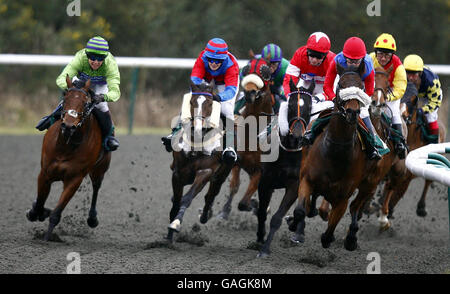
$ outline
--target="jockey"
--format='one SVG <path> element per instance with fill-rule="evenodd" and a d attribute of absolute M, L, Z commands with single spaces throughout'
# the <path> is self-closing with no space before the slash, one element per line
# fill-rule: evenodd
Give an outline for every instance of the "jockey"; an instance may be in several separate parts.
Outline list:
<path fill-rule="evenodd" d="M 323 32 L 315 32 L 310 35 L 305 46 L 298 48 L 294 54 L 288 66 L 283 82 L 283 87 L 286 97 L 289 97 L 290 91 L 290 80 L 292 80 L 297 87 L 303 87 L 308 88 L 313 80 L 315 83 L 315 87 L 313 93 L 314 97 L 311 112 L 313 113 L 317 113 L 326 108 L 330 107 L 330 103 L 325 102 L 325 96 L 323 93 L 323 86 L 328 68 L 336 55 L 331 50 L 330 52 L 331 44 L 329 37 Z M 287 103 L 282 105 L 279 119 L 280 121 L 280 125 L 287 125 Z"/>
<path fill-rule="evenodd" d="M 234 149 L 234 115 L 233 111 L 239 85 L 239 66 L 236 58 L 228 51 L 228 47 L 225 41 L 219 38 L 213 38 L 207 44 L 205 48 L 199 55 L 195 63 L 191 73 L 191 81 L 195 84 L 200 84 L 205 81 L 209 83 L 214 81 L 218 94 L 214 94 L 214 99 L 221 102 L 221 113 L 226 119 L 226 136 L 225 143 L 226 147 L 223 152 L 223 156 L 226 161 L 237 161 L 237 155 Z M 177 127 L 173 129 L 170 135 L 162 138 L 163 143 L 166 147 L 167 151 L 171 152 L 171 140 L 173 136 L 181 127 L 180 122 Z"/>
<path fill-rule="evenodd" d="M 408 82 L 412 82 L 418 90 L 418 98 L 427 98 L 427 103 L 421 108 L 419 108 L 419 114 L 425 115 L 430 133 L 430 135 L 439 135 L 438 114 L 438 110 L 442 101 L 442 91 L 439 77 L 428 68 L 424 66 L 423 60 L 419 55 L 412 54 L 405 57 L 404 61 Z"/>
<path fill-rule="evenodd" d="M 286 96 L 285 98 L 283 87 L 282 88 L 284 78 L 289 62 L 287 59 L 283 58 L 282 51 L 278 45 L 272 43 L 267 45 L 262 49 L 261 56 L 262 58 L 266 58 L 270 56 L 269 63 L 271 75 L 270 84 L 270 89 L 275 99 L 274 112 L 278 114 L 280 104 L 282 101 L 286 101 Z"/>
<path fill-rule="evenodd" d="M 80 50 L 57 78 L 56 83 L 61 90 L 66 91 L 67 89 L 66 76 L 73 80 L 74 86 L 83 85 L 87 80 L 91 80 L 92 101 L 97 103 L 93 111 L 101 129 L 104 147 L 106 151 L 115 151 L 119 146 L 119 142 L 114 136 L 114 128 L 108 106 L 107 102 L 116 102 L 120 97 L 120 75 L 118 67 L 114 57 L 109 51 L 109 46 L 107 41 L 99 36 L 97 36 L 90 39 L 87 43 L 86 48 Z M 43 118 L 36 127 L 38 130 L 42 131 L 50 127 L 54 121 L 60 118 L 62 113 L 62 103 L 60 103 L 54 111 L 50 115 Z"/>
<path fill-rule="evenodd" d="M 387 94 L 387 104 L 392 112 L 392 121 L 393 127 L 401 137 L 402 139 L 395 141 L 395 150 L 400 159 L 404 159 L 406 154 L 406 147 L 403 143 L 402 127 L 402 123 L 400 113 L 400 102 L 401 98 L 405 92 L 407 83 L 406 72 L 404 67 L 399 57 L 395 55 L 396 47 L 396 42 L 392 35 L 383 32 L 376 40 L 374 44 L 374 52 L 370 53 L 375 68 L 382 67 L 388 71 L 391 66 L 392 70 L 389 76 L 389 82 L 391 90 Z"/>
<path fill-rule="evenodd" d="M 283 57 L 281 48 L 275 44 L 272 43 L 265 45 L 260 54 L 255 55 L 255 58 L 260 58 L 267 59 L 270 55 L 270 59 L 268 60 L 270 71 L 270 81 L 269 79 L 270 90 L 274 98 L 275 102 L 273 106 L 274 113 L 278 114 L 279 107 L 281 102 L 286 100 L 283 89 L 282 85 L 284 76 L 289 63 L 290 62 Z M 243 107 L 245 103 L 245 99 L 242 99 L 244 95 L 240 95 L 237 99 L 235 107 L 235 113 L 239 115 L 239 110 Z M 240 79 L 243 79 L 243 70 L 241 70 L 240 75 Z M 249 65 L 251 61 L 247 64 Z"/>
<path fill-rule="evenodd" d="M 365 88 L 365 92 L 370 98 L 374 92 L 374 68 L 372 58 L 367 54 L 365 45 L 362 39 L 355 37 L 350 37 L 344 44 L 343 51 L 336 55 L 327 72 L 324 84 L 324 91 L 326 95 L 326 99 L 332 101 L 336 95 L 333 88 L 337 73 L 337 63 L 338 63 L 345 68 L 349 67 L 357 69 L 363 62 L 365 69 L 364 73 L 361 78 L 364 82 Z M 372 134 L 372 139 L 385 149 L 387 149 L 386 145 L 379 137 L 376 132 L 376 131 L 371 122 L 368 109 L 369 105 L 361 108 L 360 116 L 363 121 Z M 366 144 L 369 159 L 381 159 L 381 155 L 375 147 L 370 144 Z"/>

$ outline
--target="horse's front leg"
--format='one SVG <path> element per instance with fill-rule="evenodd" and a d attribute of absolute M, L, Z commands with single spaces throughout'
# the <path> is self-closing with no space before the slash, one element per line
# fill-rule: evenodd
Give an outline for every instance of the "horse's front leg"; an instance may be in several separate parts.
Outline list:
<path fill-rule="evenodd" d="M 98 226 L 97 212 L 96 208 L 98 193 L 104 178 L 104 174 L 105 174 L 109 167 L 111 156 L 110 151 L 94 168 L 89 174 L 92 183 L 93 191 L 91 206 L 89 211 L 89 215 L 87 221 L 89 227 L 94 228 Z"/>
<path fill-rule="evenodd" d="M 27 211 L 26 216 L 29 221 L 33 222 L 37 220 L 41 221 L 41 222 L 45 220 L 51 214 L 51 210 L 44 207 L 46 201 L 50 192 L 51 185 L 51 181 L 46 177 L 44 172 L 42 168 L 38 176 L 38 193 L 36 201 L 33 202 L 31 209 Z"/>
<path fill-rule="evenodd" d="M 232 166 L 224 164 L 220 166 L 218 170 L 216 171 L 212 177 L 208 191 L 205 197 L 205 203 L 204 207 L 200 216 L 200 222 L 203 224 L 207 222 L 212 216 L 212 205 L 215 198 L 219 193 L 222 185 L 225 181 L 231 170 Z"/>
<path fill-rule="evenodd" d="M 289 230 L 294 231 L 295 233 L 291 240 L 297 243 L 299 242 L 303 243 L 305 239 L 304 231 L 305 225 L 305 218 L 309 210 L 310 202 L 309 200 L 311 195 L 312 189 L 309 182 L 304 178 L 303 178 L 300 184 L 300 187 L 298 187 L 298 181 L 293 182 L 296 183 L 290 188 L 292 191 L 291 193 L 298 193 L 298 202 L 297 206 L 294 211 L 294 217 L 292 221 L 289 226 Z"/>
<path fill-rule="evenodd" d="M 173 192 L 172 203 L 172 207 L 170 211 L 169 216 L 170 223 L 172 223 L 175 219 L 175 218 L 178 213 L 183 192 L 183 187 L 185 186 L 186 180 L 185 178 L 181 176 L 178 170 L 175 170 L 172 175 L 172 188 Z M 173 242 L 173 233 L 176 232 L 172 229 L 168 228 L 168 232 L 167 239 L 169 242 Z"/>
<path fill-rule="evenodd" d="M 174 230 L 178 233 L 181 229 L 181 225 L 185 211 L 190 205 L 192 201 L 195 197 L 203 188 L 210 179 L 213 173 L 213 169 L 209 168 L 208 169 L 198 170 L 195 177 L 194 182 L 189 190 L 181 199 L 180 206 L 177 214 L 176 215 L 174 220 L 169 224 L 169 229 Z"/>
<path fill-rule="evenodd" d="M 235 165 L 232 169 L 231 172 L 230 189 L 230 193 L 226 202 L 223 207 L 221 212 L 219 213 L 217 217 L 222 219 L 227 220 L 231 211 L 232 207 L 232 201 L 234 196 L 237 192 L 239 188 L 240 184 L 240 169 L 239 165 Z"/>
<path fill-rule="evenodd" d="M 259 253 L 257 257 L 264 257 L 270 255 L 270 246 L 275 234 L 281 226 L 283 217 L 284 217 L 289 209 L 297 198 L 297 193 L 288 193 L 288 191 L 286 188 L 286 192 L 282 200 L 278 209 L 272 217 L 270 224 L 270 230 L 266 240 Z M 272 190 L 270 194 L 271 195 L 273 190 Z"/>
<path fill-rule="evenodd" d="M 259 182 L 261 177 L 261 172 L 260 170 L 250 175 L 250 181 L 247 189 L 243 197 L 239 203 L 238 208 L 241 211 L 246 211 L 257 210 L 258 208 L 258 204 L 255 204 L 256 207 L 253 207 L 251 203 L 251 198 L 253 194 L 257 191 Z"/>
<path fill-rule="evenodd" d="M 423 189 L 421 197 L 417 205 L 416 213 L 418 216 L 425 217 L 427 214 L 425 207 L 426 207 L 426 203 L 425 202 L 428 189 L 432 181 L 426 180 L 425 179 L 425 184 Z"/>
<path fill-rule="evenodd" d="M 50 241 L 52 233 L 54 229 L 59 223 L 61 218 L 62 212 L 79 187 L 84 177 L 85 176 L 79 176 L 68 180 L 64 180 L 64 188 L 56 207 L 51 213 L 49 217 L 49 225 L 48 230 L 44 237 L 45 241 Z"/>
<path fill-rule="evenodd" d="M 334 233 L 336 227 L 346 210 L 348 202 L 348 199 L 344 199 L 337 203 L 331 203 L 332 207 L 328 217 L 328 226 L 326 232 L 321 235 L 321 239 L 322 247 L 325 248 L 329 248 L 330 244 L 335 240 Z"/>

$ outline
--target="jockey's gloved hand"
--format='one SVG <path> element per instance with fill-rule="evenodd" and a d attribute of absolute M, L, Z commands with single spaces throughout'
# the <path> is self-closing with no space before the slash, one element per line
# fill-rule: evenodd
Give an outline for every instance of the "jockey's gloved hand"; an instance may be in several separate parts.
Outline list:
<path fill-rule="evenodd" d="M 221 99 L 219 95 L 217 94 L 213 94 L 213 100 L 219 102 L 220 104 L 221 100 Z"/>
<path fill-rule="evenodd" d="M 417 111 L 419 117 L 423 117 L 427 112 L 424 112 L 422 108 L 418 108 Z"/>
<path fill-rule="evenodd" d="M 72 84 L 74 87 L 79 88 L 83 88 L 85 84 L 85 82 L 81 80 L 75 80 Z"/>
<path fill-rule="evenodd" d="M 104 94 L 96 94 L 98 95 L 94 95 L 92 98 L 92 101 L 96 104 L 100 103 L 105 101 L 104 96 Z"/>

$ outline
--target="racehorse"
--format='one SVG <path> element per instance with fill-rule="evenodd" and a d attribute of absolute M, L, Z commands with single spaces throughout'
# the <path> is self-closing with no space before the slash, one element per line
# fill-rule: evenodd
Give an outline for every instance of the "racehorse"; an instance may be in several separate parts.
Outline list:
<path fill-rule="evenodd" d="M 348 200 L 354 192 L 366 178 L 366 173 L 375 166 L 376 162 L 367 158 L 357 133 L 358 119 L 361 105 L 369 105 L 370 99 L 363 91 L 363 83 L 361 79 L 364 69 L 363 65 L 359 67 L 357 73 L 349 68 L 345 69 L 338 65 L 338 72 L 340 76 L 330 120 L 326 128 L 315 140 L 313 144 L 303 149 L 302 153 L 303 157 L 300 172 L 300 184 L 298 194 L 298 204 L 294 211 L 294 217 L 289 227 L 290 231 L 295 231 L 299 241 L 304 241 L 305 216 L 310 213 L 311 194 L 314 202 L 317 195 L 322 195 L 332 206 L 328 221 L 328 227 L 321 237 L 322 248 L 328 248 L 334 240 L 334 231 L 338 223 L 347 209 Z M 343 246 L 348 250 L 355 250 L 357 246 L 358 216 L 359 210 L 366 199 L 360 193 L 350 205 L 351 220 L 352 221 Z M 263 247 L 262 254 L 268 254 L 268 248 Z"/>
<path fill-rule="evenodd" d="M 41 158 L 41 168 L 38 178 L 38 191 L 37 200 L 33 202 L 32 209 L 27 212 L 26 216 L 29 221 L 43 221 L 49 216 L 49 225 L 48 230 L 44 237 L 45 241 L 52 240 L 52 231 L 60 221 L 62 212 L 79 187 L 85 176 L 89 174 L 93 188 L 92 202 L 87 223 L 92 229 L 98 225 L 96 206 L 98 193 L 105 174 L 109 167 L 111 156 L 111 152 L 105 152 L 102 147 L 101 132 L 97 121 L 91 113 L 96 104 L 88 101 L 90 96 L 89 92 L 90 80 L 88 80 L 82 88 L 75 88 L 67 75 L 66 79 L 68 90 L 64 97 L 62 119 L 54 123 L 48 130 L 43 139 Z M 50 192 L 51 184 L 55 181 L 63 181 L 64 188 L 57 205 L 53 211 L 44 207 L 46 201 Z"/>
<path fill-rule="evenodd" d="M 383 201 L 382 214 L 388 218 L 392 218 L 394 208 L 398 202 L 404 195 L 412 179 L 416 177 L 406 168 L 403 160 L 396 165 L 396 170 L 401 172 L 391 172 L 386 182 L 383 193 Z M 408 132 L 407 139 L 407 143 L 410 151 L 428 144 L 424 132 L 427 127 L 425 118 L 418 118 L 418 99 L 417 94 L 410 96 L 405 95 L 401 105 L 402 113 L 403 118 L 406 122 Z M 425 208 L 425 201 L 428 189 L 432 181 L 426 180 L 420 199 L 417 204 L 416 215 L 423 217 L 427 215 Z M 439 122 L 439 135 L 438 142 L 441 143 L 445 141 L 446 135 L 445 123 Z M 386 223 L 380 228 L 383 229 L 389 228 L 391 224 L 390 220 L 386 220 Z M 416 87 L 412 84 L 408 84 L 408 87 Z"/>
<path fill-rule="evenodd" d="M 312 102 L 312 95 L 315 85 L 314 81 L 307 89 L 303 87 L 297 88 L 291 79 L 290 84 L 291 91 L 288 103 L 288 110 L 289 132 L 285 138 L 280 139 L 279 156 L 274 162 L 262 162 L 262 174 L 258 189 L 259 206 L 257 214 L 258 220 L 257 243 L 264 245 L 258 256 L 263 257 L 269 254 L 270 250 L 270 245 L 275 233 L 281 225 L 282 219 L 297 198 L 299 183 L 300 164 L 302 159 L 301 143 L 301 139 L 309 122 Z M 265 228 L 265 222 L 267 218 L 267 211 L 274 189 L 280 189 L 285 188 L 285 193 L 282 201 L 278 209 L 273 216 L 270 223 L 270 232 L 264 244 Z"/>
<path fill-rule="evenodd" d="M 181 231 L 181 225 L 185 211 L 190 205 L 195 196 L 201 191 L 208 182 L 211 184 L 205 197 L 205 204 L 200 217 L 200 223 L 206 223 L 212 215 L 212 205 L 215 197 L 220 191 L 221 186 L 230 172 L 234 164 L 226 164 L 222 159 L 221 152 L 217 151 L 214 144 L 216 141 L 214 133 L 221 132 L 218 122 L 212 124 L 213 118 L 220 117 L 220 103 L 213 100 L 213 86 L 204 82 L 198 86 L 191 82 L 191 91 L 189 101 L 183 101 L 183 107 L 189 115 L 186 118 L 188 122 L 183 122 L 183 129 L 180 133 L 183 137 L 182 144 L 190 144 L 188 148 L 177 151 L 173 150 L 173 161 L 171 165 L 172 173 L 173 204 L 170 213 L 170 223 L 167 238 L 170 242 L 173 242 L 173 233 Z M 213 147 L 208 149 L 206 137 L 212 136 L 210 141 Z M 187 193 L 183 196 L 183 187 L 192 184 Z M 200 138 L 201 142 L 196 144 L 196 139 Z M 192 135 L 186 135 L 190 131 Z M 182 116 L 185 111 L 182 110 Z M 219 111 L 214 114 L 215 110 Z"/>
<path fill-rule="evenodd" d="M 218 217 L 227 220 L 231 211 L 231 206 L 234 195 L 238 192 L 240 181 L 240 170 L 242 169 L 248 173 L 250 181 L 246 191 L 238 205 L 238 209 L 242 211 L 250 211 L 257 208 L 252 206 L 251 197 L 256 191 L 261 175 L 261 166 L 260 162 L 261 152 L 257 138 L 257 132 L 264 130 L 267 124 L 261 121 L 260 118 L 270 116 L 272 112 L 272 96 L 268 82 L 270 78 L 270 71 L 267 60 L 260 58 L 255 58 L 251 51 L 251 61 L 243 70 L 244 77 L 241 83 L 243 89 L 245 104 L 242 116 L 237 118 L 237 140 L 245 145 L 238 144 L 237 152 L 239 157 L 239 161 L 233 168 L 231 172 L 230 193 Z M 258 145 L 250 148 L 252 141 Z"/>

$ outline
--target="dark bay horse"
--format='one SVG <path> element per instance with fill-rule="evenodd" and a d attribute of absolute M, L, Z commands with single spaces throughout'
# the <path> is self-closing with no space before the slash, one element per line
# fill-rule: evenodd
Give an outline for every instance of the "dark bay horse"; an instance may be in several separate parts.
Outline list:
<path fill-rule="evenodd" d="M 231 171 L 230 193 L 226 202 L 218 217 L 227 220 L 231 211 L 231 206 L 234 195 L 238 192 L 240 181 L 240 172 L 242 168 L 249 175 L 250 181 L 246 191 L 238 205 L 238 209 L 242 211 L 250 211 L 256 208 L 251 205 L 251 197 L 256 192 L 261 175 L 261 165 L 260 161 L 261 155 L 261 150 L 259 147 L 258 133 L 265 129 L 267 125 L 267 116 L 270 116 L 272 112 L 272 99 L 273 99 L 267 79 L 270 78 L 270 71 L 267 61 L 261 58 L 252 57 L 247 69 L 244 68 L 245 75 L 241 84 L 243 88 L 245 103 L 244 109 L 241 116 L 236 119 L 237 127 L 237 152 L 240 159 Z"/>
<path fill-rule="evenodd" d="M 182 142 L 186 143 L 191 138 L 192 145 L 187 149 L 174 149 L 173 154 L 173 161 L 171 165 L 172 173 L 172 187 L 173 191 L 172 206 L 170 213 L 170 223 L 167 238 L 170 242 L 173 242 L 173 233 L 181 231 L 181 225 L 185 211 L 190 205 L 195 196 L 202 190 L 207 183 L 211 183 L 205 197 L 205 204 L 200 217 L 200 223 L 206 223 L 212 215 L 212 205 L 215 197 L 220 191 L 221 186 L 229 174 L 234 164 L 226 164 L 222 159 L 221 152 L 215 149 L 207 151 L 206 141 L 206 137 L 212 133 L 222 131 L 218 125 L 211 126 L 212 116 L 215 107 L 219 107 L 218 110 L 220 116 L 220 103 L 213 100 L 213 86 L 206 83 L 196 85 L 191 82 L 191 96 L 186 107 L 190 108 L 189 113 L 188 122 L 183 122 L 183 129 L 180 133 L 184 136 Z M 183 187 L 192 184 L 187 193 L 183 195 Z M 200 138 L 200 144 L 195 144 L 193 139 Z M 185 136 L 189 131 L 191 132 L 191 136 Z"/>
<path fill-rule="evenodd" d="M 397 163 L 394 171 L 390 172 L 385 185 L 383 193 L 383 204 L 382 213 L 385 218 L 392 219 L 392 215 L 395 207 L 398 202 L 404 195 L 412 179 L 416 177 L 407 169 L 406 169 L 404 160 Z M 408 132 L 407 139 L 407 143 L 410 151 L 411 151 L 428 144 L 423 132 L 427 126 L 425 120 L 425 118 L 419 119 L 418 114 L 419 101 L 417 94 L 412 96 L 403 98 L 401 106 L 403 118 L 406 122 Z M 425 201 L 428 189 L 432 181 L 426 180 L 420 199 L 417 204 L 416 215 L 423 217 L 427 215 L 425 208 Z M 438 142 L 441 143 L 445 141 L 446 137 L 446 131 L 445 124 L 441 121 L 439 121 L 439 137 Z M 385 220 L 385 225 L 381 224 L 382 229 L 388 228 L 391 224 L 391 220 Z M 408 83 L 408 87 L 415 87 L 414 85 Z"/>
<path fill-rule="evenodd" d="M 315 85 L 313 82 L 308 89 L 301 87 L 297 89 L 291 79 L 290 84 L 291 91 L 288 103 L 288 110 L 289 132 L 285 138 L 281 138 L 279 144 L 279 157 L 274 161 L 262 162 L 262 174 L 258 189 L 259 206 L 257 215 L 258 219 L 257 242 L 263 246 L 258 256 L 261 257 L 267 256 L 270 252 L 270 245 L 275 233 L 279 228 L 285 215 L 297 198 L 299 183 L 300 166 L 302 158 L 301 139 L 309 122 L 312 102 L 312 95 Z M 281 189 L 285 188 L 285 193 L 281 203 L 278 209 L 273 216 L 270 223 L 270 231 L 266 240 L 264 243 L 265 229 L 265 222 L 267 218 L 267 211 L 274 189 Z"/>
<path fill-rule="evenodd" d="M 370 103 L 370 99 L 363 91 L 363 83 L 361 78 L 364 68 L 360 66 L 357 72 L 337 66 L 340 77 L 331 118 L 326 128 L 315 140 L 313 144 L 303 149 L 303 158 L 300 171 L 300 184 L 298 194 L 298 204 L 294 211 L 294 217 L 289 228 L 297 234 L 300 240 L 304 239 L 305 216 L 309 214 L 311 199 L 321 195 L 331 204 L 332 208 L 328 220 L 328 227 L 321 237 L 322 247 L 327 249 L 334 240 L 334 231 L 338 223 L 347 209 L 349 199 L 366 177 L 366 173 L 376 165 L 376 161 L 368 160 L 357 134 L 357 125 L 361 106 Z M 350 204 L 351 224 L 344 243 L 344 247 L 351 251 L 356 249 L 357 245 L 358 218 L 359 210 L 366 200 L 361 194 Z"/>
<path fill-rule="evenodd" d="M 41 168 L 38 178 L 38 190 L 37 200 L 33 202 L 32 209 L 28 211 L 26 215 L 29 221 L 43 221 L 49 216 L 49 226 L 44 238 L 46 241 L 51 240 L 53 230 L 60 221 L 62 212 L 79 187 L 85 176 L 89 174 L 93 188 L 92 202 L 87 223 L 92 229 L 98 225 L 96 206 L 98 193 L 106 171 L 108 170 L 111 158 L 111 152 L 103 152 L 100 128 L 95 118 L 91 113 L 95 105 L 89 101 L 89 95 L 90 79 L 86 82 L 83 88 L 74 87 L 70 79 L 66 77 L 68 90 L 64 98 L 62 119 L 52 125 L 44 136 L 41 157 Z M 51 184 L 55 181 L 63 181 L 63 191 L 57 205 L 52 212 L 44 206 L 50 192 Z"/>

